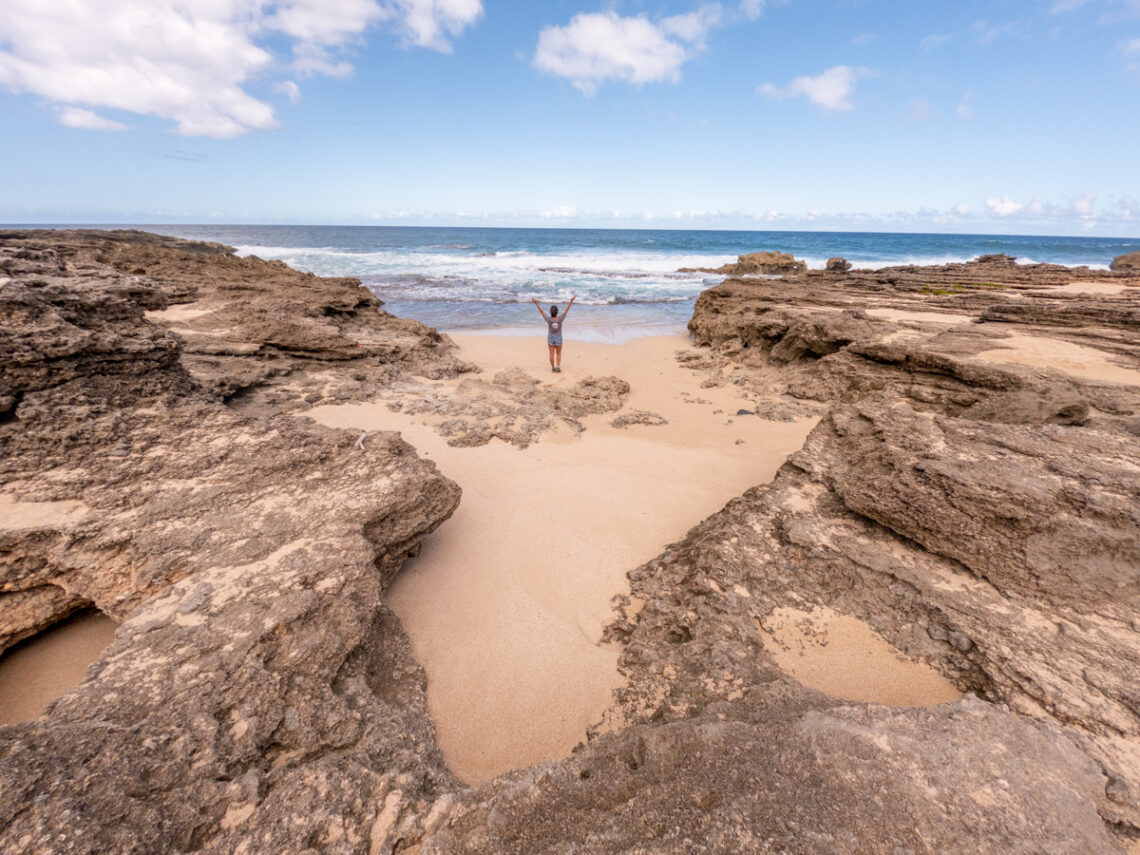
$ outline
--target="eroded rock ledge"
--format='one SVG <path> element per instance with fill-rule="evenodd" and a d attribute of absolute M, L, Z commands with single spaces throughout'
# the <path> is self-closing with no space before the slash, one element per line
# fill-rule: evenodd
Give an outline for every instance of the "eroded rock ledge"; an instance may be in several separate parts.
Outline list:
<path fill-rule="evenodd" d="M 385 315 L 359 283 L 306 276 L 278 265 L 234 257 L 223 248 L 134 234 L 0 234 L 1 481 L 9 507 L 21 507 L 20 526 L 0 522 L 0 647 L 10 644 L 91 603 L 122 622 L 113 643 L 80 687 L 61 698 L 42 720 L 0 729 L 0 850 L 16 852 L 107 852 L 366 851 L 418 833 L 415 817 L 458 785 L 444 766 L 426 711 L 423 675 L 397 622 L 382 605 L 381 594 L 400 564 L 457 506 L 460 490 L 394 434 L 358 437 L 281 415 L 237 413 L 221 401 L 237 387 L 271 397 L 287 383 L 307 384 L 319 396 L 367 395 L 370 386 L 406 371 L 439 374 L 460 370 L 447 341 L 430 329 Z M 209 351 L 143 315 L 192 297 L 202 313 L 190 321 L 200 333 L 207 317 L 226 326 L 201 335 L 221 344 Z"/>
<path fill-rule="evenodd" d="M 220 248 L 138 233 L 0 233 L 0 493 L 23 509 L 20 526 L 0 529 L 0 644 L 6 645 L 90 602 L 123 622 L 114 642 L 83 683 L 36 721 L 0 730 L 0 850 L 26 853 L 757 852 L 819 853 L 1118 852 L 1140 835 L 1140 395 L 1137 279 L 997 260 L 940 268 L 796 273 L 785 279 L 730 280 L 701 296 L 690 329 L 707 348 L 689 363 L 709 384 L 736 383 L 767 397 L 764 412 L 822 414 L 820 424 L 771 485 L 750 490 L 631 575 L 633 593 L 610 628 L 628 681 L 609 719 L 575 755 L 465 789 L 447 772 L 427 718 L 423 676 L 381 594 L 402 561 L 457 506 L 459 489 L 393 434 L 348 435 L 288 416 L 313 403 L 372 398 L 411 376 L 442 377 L 465 371 L 444 335 L 386 315 L 354 280 L 323 280 Z M 821 605 L 863 619 L 910 657 L 928 661 L 974 697 L 926 710 L 847 703 L 805 687 L 778 669 L 762 643 L 766 616 L 785 605 Z M 514 407 L 542 404 L 529 385 L 507 375 L 467 396 L 506 415 L 494 435 L 522 443 Z M 570 403 L 604 409 L 623 389 L 610 383 Z M 1037 363 L 1041 341 L 1065 371 Z"/>

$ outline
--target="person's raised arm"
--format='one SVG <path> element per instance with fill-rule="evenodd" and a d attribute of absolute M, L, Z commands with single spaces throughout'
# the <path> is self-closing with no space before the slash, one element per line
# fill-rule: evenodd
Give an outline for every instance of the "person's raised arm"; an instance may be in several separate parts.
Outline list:
<path fill-rule="evenodd" d="M 576 299 L 576 295 L 573 295 L 570 300 L 562 314 L 565 316 L 568 312 Z"/>
<path fill-rule="evenodd" d="M 533 298 L 532 297 L 532 301 L 544 319 L 548 319 L 546 313 L 538 303 L 537 299 Z"/>

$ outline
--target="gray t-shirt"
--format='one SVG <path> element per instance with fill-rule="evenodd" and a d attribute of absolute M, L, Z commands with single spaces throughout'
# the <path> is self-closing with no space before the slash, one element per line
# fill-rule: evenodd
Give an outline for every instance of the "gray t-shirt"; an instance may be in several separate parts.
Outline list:
<path fill-rule="evenodd" d="M 562 325 L 566 313 L 564 312 L 556 317 L 546 316 L 546 320 L 548 327 L 548 335 L 559 336 L 562 334 Z"/>

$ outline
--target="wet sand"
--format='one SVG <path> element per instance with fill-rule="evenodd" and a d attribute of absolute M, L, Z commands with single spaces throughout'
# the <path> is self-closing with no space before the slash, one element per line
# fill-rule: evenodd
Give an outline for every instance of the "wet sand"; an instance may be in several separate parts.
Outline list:
<path fill-rule="evenodd" d="M 905 660 L 900 653 L 862 621 L 824 607 L 808 611 L 785 608 L 777 609 L 764 620 L 763 643 L 779 667 L 802 684 L 842 699 L 907 707 L 922 707 L 959 700 L 963 696 L 952 684 L 929 666 Z"/>
<path fill-rule="evenodd" d="M 0 658 L 0 726 L 37 718 L 49 703 L 83 681 L 87 670 L 113 639 L 118 624 L 99 612 L 89 611 L 78 614 L 6 651 Z"/>
<path fill-rule="evenodd" d="M 586 417 L 584 434 L 552 433 L 524 451 L 497 441 L 477 448 L 452 448 L 420 417 L 391 413 L 383 403 L 321 407 L 307 413 L 322 423 L 344 427 L 397 430 L 465 491 L 457 513 L 426 541 L 421 556 L 407 563 L 386 598 L 409 632 L 417 658 L 427 671 L 429 707 L 449 766 L 464 780 L 473 784 L 509 770 L 567 755 L 610 705 L 613 690 L 623 684 L 616 663 L 619 648 L 600 643 L 603 626 L 612 618 L 611 598 L 628 592 L 627 573 L 748 488 L 769 481 L 788 454 L 800 448 L 815 420 L 784 423 L 733 414 L 752 405 L 732 387 L 699 389 L 700 376 L 676 363 L 675 352 L 692 347 L 683 336 L 641 338 L 621 346 L 567 341 L 562 374 L 550 374 L 542 337 L 454 336 L 463 349 L 462 357 L 480 365 L 488 375 L 519 366 L 546 384 L 570 387 L 587 375 L 622 377 L 633 389 L 625 410 L 645 410 L 661 414 L 669 424 L 616 429 L 608 425 L 614 413 Z"/>

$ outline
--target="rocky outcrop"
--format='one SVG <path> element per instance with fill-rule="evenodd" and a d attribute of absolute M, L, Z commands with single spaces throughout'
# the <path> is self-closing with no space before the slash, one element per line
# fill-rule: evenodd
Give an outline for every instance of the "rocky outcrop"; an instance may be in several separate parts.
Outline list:
<path fill-rule="evenodd" d="M 667 420 L 659 414 L 641 410 L 634 410 L 616 417 L 610 421 L 611 426 L 620 429 L 624 429 L 630 426 L 635 425 L 660 426 L 668 424 Z"/>
<path fill-rule="evenodd" d="M 228 255 L 216 247 L 157 239 L 141 246 L 111 237 L 62 235 L 57 246 L 38 234 L 0 239 L 5 280 L 0 288 L 0 347 L 7 412 L 0 425 L 0 478 L 7 517 L 0 521 L 0 647 L 33 633 L 78 608 L 91 605 L 122 622 L 113 643 L 80 686 L 56 702 L 43 719 L 0 729 L 0 850 L 34 853 L 299 851 L 308 845 L 343 853 L 394 846 L 400 837 L 420 833 L 434 799 L 456 788 L 435 743 L 424 700 L 424 680 L 398 624 L 382 605 L 381 594 L 404 559 L 456 508 L 460 490 L 394 434 L 358 437 L 279 415 L 252 419 L 225 406 L 186 366 L 179 335 L 144 318 L 175 293 L 208 292 L 210 266 Z M 289 372 L 305 371 L 300 359 L 345 365 L 339 340 L 373 327 L 351 317 L 304 356 L 283 355 L 267 334 L 246 357 L 286 361 Z M 152 259 L 151 270 L 180 256 L 203 261 L 202 282 L 119 272 L 96 255 Z M 317 297 L 296 306 L 295 329 L 306 326 Z M 375 353 L 349 360 L 381 370 Z M 454 360 L 440 347 L 440 371 L 453 370 Z M 280 325 L 293 323 L 284 304 Z"/>
<path fill-rule="evenodd" d="M 445 768 L 426 710 L 423 676 L 382 593 L 400 564 L 457 505 L 459 489 L 394 434 L 348 434 L 291 417 L 315 403 L 379 398 L 433 418 L 462 445 L 498 438 L 523 445 L 549 426 L 621 407 L 631 390 L 620 378 L 589 378 L 569 388 L 544 386 L 516 372 L 463 380 L 445 401 L 409 379 L 462 373 L 446 336 L 386 315 L 352 280 L 322 280 L 209 245 L 128 233 L 0 234 L 0 569 L 0 647 L 91 604 L 123 622 L 113 643 L 82 683 L 35 721 L 0 729 L 0 849 L 30 853 L 485 852 L 1120 852 L 1140 835 L 1140 454 L 1140 383 L 1135 317 L 1140 294 L 1120 275 L 1017 264 L 1003 256 L 943 267 L 795 272 L 789 279 L 730 280 L 703 293 L 689 327 L 705 352 L 686 361 L 712 385 L 732 383 L 758 394 L 754 418 L 819 417 L 819 424 L 770 484 L 751 489 L 632 573 L 608 632 L 627 680 L 610 713 L 573 755 L 465 789 Z M 969 695 L 959 702 L 914 709 L 844 701 L 803 685 L 780 668 L 767 645 L 774 611 L 822 606 L 865 622 L 909 658 L 927 662 Z M 1105 297 L 1059 287 L 1079 279 L 1125 284 Z M 1050 367 L 1024 339 L 1076 355 Z"/>
<path fill-rule="evenodd" d="M 388 396 L 390 409 L 411 414 L 432 416 L 437 420 L 436 429 L 440 434 L 449 438 L 448 445 L 461 447 L 482 446 L 496 438 L 524 449 L 555 426 L 560 425 L 578 434 L 585 429 L 579 420 L 585 415 L 615 411 L 624 406 L 630 391 L 629 384 L 617 377 L 587 377 L 567 389 L 544 385 L 520 369 L 498 372 L 490 380 L 466 378 L 448 395 L 440 396 L 438 389 L 401 387 Z"/>
<path fill-rule="evenodd" d="M 807 266 L 805 262 L 796 259 L 790 254 L 774 251 L 764 251 L 740 255 L 737 262 L 714 269 L 710 268 L 682 268 L 677 272 L 701 272 L 732 276 L 773 275 L 789 275 L 806 272 Z"/>
<path fill-rule="evenodd" d="M 77 231 L 73 232 L 0 232 L 0 276 L 50 289 L 53 282 L 65 288 L 78 277 L 103 289 L 130 296 L 134 304 L 148 311 L 147 335 L 157 328 L 173 331 L 182 342 L 181 362 L 201 388 L 225 399 L 241 395 L 251 410 L 269 413 L 364 397 L 370 385 L 389 383 L 400 371 L 433 378 L 450 377 L 472 368 L 455 359 L 451 340 L 419 322 L 391 316 L 380 308 L 382 303 L 355 279 L 319 277 L 293 270 L 281 262 L 237 257 L 230 247 L 132 232 Z"/>
<path fill-rule="evenodd" d="M 851 270 L 852 266 L 845 258 L 839 257 L 832 257 L 827 260 L 825 269 L 830 272 L 836 272 L 843 273 Z"/>
<path fill-rule="evenodd" d="M 1134 275 L 1140 275 L 1140 252 L 1133 252 L 1116 257 L 1110 265 L 1110 269 L 1115 272 L 1119 272 Z"/>
<path fill-rule="evenodd" d="M 1134 328 L 1140 293 L 1125 287 L 1102 296 L 1056 286 L 1110 275 L 1045 269 L 1041 281 L 1025 282 L 1025 269 L 1004 258 L 984 258 L 973 265 L 926 269 L 919 292 L 908 270 L 809 275 L 808 283 L 729 281 L 702 294 L 689 329 L 710 348 L 706 363 L 712 375 L 774 394 L 828 403 L 829 412 L 771 485 L 748 493 L 634 576 L 634 596 L 649 601 L 636 621 L 615 624 L 615 637 L 624 638 L 634 720 L 682 717 L 726 700 L 732 681 L 721 692 L 697 692 L 686 647 L 700 643 L 704 676 L 733 672 L 753 654 L 748 622 L 787 604 L 826 606 L 865 620 L 909 655 L 931 661 L 960 685 L 992 703 L 995 716 L 1025 720 L 1069 740 L 1099 767 L 1102 781 L 1085 798 L 1113 829 L 1140 829 L 1140 712 L 1132 686 L 1140 685 L 1140 477 L 1140 381 L 1140 344 Z M 771 678 L 749 673 L 741 683 L 772 704 Z M 994 356 L 1029 341 L 1038 343 L 1020 362 Z M 1104 379 L 1089 369 L 1101 361 Z"/>
<path fill-rule="evenodd" d="M 563 764 L 541 767 L 491 783 L 462 801 L 453 820 L 426 841 L 421 853 L 562 852 L 609 852 L 711 853 L 732 852 L 836 853 L 964 852 L 1119 851 L 1093 807 L 1103 782 L 1096 767 L 1062 736 L 974 701 L 957 705 L 953 714 L 874 707 L 816 708 L 785 700 L 741 719 L 738 706 L 668 723 L 637 725 L 618 735 L 601 739 Z M 978 743 L 975 734 L 982 732 L 1019 759 L 1011 764 Z"/>

